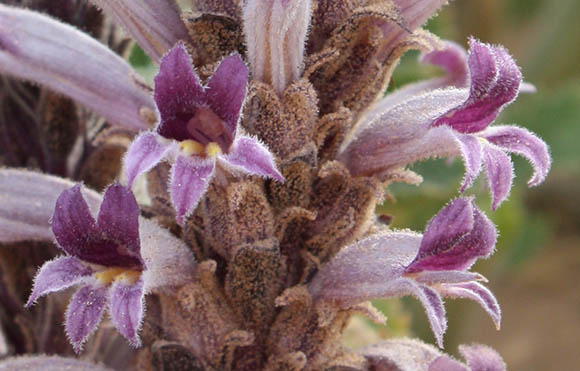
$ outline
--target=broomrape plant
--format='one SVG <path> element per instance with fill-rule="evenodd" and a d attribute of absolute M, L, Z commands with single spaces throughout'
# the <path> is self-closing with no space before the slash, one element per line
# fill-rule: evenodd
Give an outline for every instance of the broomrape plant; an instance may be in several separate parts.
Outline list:
<path fill-rule="evenodd" d="M 482 345 L 461 345 L 462 362 L 442 353 L 447 322 L 443 298 L 467 298 L 482 306 L 499 329 L 501 309 L 481 274 L 469 270 L 476 261 L 495 252 L 497 229 L 471 198 L 460 195 L 433 217 L 422 233 L 393 229 L 373 213 L 393 182 L 421 183 L 421 177 L 406 168 L 415 162 L 433 157 L 462 157 L 466 171 L 459 193 L 463 193 L 485 169 L 494 211 L 508 198 L 514 174 L 509 153 L 525 156 L 535 169 L 529 186 L 539 185 L 547 175 L 552 162 L 545 142 L 522 127 L 492 124 L 502 110 L 521 93 L 535 90 L 524 81 L 515 60 L 504 48 L 469 39 L 469 52 L 420 28 L 447 1 L 441 0 L 193 0 L 193 10 L 183 13 L 173 0 L 30 1 L 0 5 L 0 137 L 2 141 L 0 179 L 0 300 L 0 317 L 6 358 L 0 364 L 5 369 L 320 370 L 505 370 L 505 363 L 493 349 Z M 381 324 L 387 319 L 370 304 L 370 299 L 415 296 L 425 309 L 439 348 L 412 339 L 390 339 L 356 351 L 342 345 L 342 334 L 351 315 L 361 313 Z M 400 57 L 411 48 L 421 50 L 421 61 L 444 68 L 446 76 L 407 85 L 383 95 Z M 128 41 L 118 36 L 117 25 L 123 28 L 160 67 L 151 88 L 124 59 Z M 75 293 L 57 293 L 75 285 Z"/>

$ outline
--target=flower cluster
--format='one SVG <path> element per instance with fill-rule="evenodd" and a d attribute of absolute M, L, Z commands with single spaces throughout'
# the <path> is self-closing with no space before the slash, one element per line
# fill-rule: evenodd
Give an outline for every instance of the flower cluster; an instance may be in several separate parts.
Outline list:
<path fill-rule="evenodd" d="M 80 5 L 69 5 L 60 21 L 36 11 L 0 4 L 0 73 L 41 84 L 88 108 L 107 122 L 82 114 L 72 101 L 46 104 L 36 123 L 55 136 L 45 152 L 22 150 L 24 158 L 49 158 L 58 150 L 59 167 L 41 167 L 70 180 L 29 170 L 0 169 L 0 243 L 28 246 L 45 261 L 38 271 L 26 307 L 48 296 L 28 311 L 21 310 L 13 294 L 25 289 L 8 284 L 29 281 L 28 269 L 7 269 L 0 259 L 0 298 L 19 320 L 2 322 L 14 353 L 55 353 L 60 355 L 2 359 L 0 368 L 99 368 L 89 360 L 117 369 L 284 370 L 505 370 L 505 363 L 495 351 L 482 345 L 460 346 L 465 364 L 426 344 L 412 339 L 390 339 L 357 351 L 342 345 L 342 334 L 351 315 L 359 312 L 382 324 L 387 319 L 368 302 L 373 299 L 414 296 L 423 304 L 439 348 L 443 348 L 447 322 L 444 298 L 467 298 L 481 305 L 499 329 L 501 308 L 482 275 L 470 270 L 478 259 L 487 258 L 496 250 L 497 229 L 472 198 L 461 196 L 449 202 L 427 225 L 423 234 L 392 228 L 373 213 L 391 183 L 401 181 L 420 183 L 420 178 L 405 167 L 431 157 L 462 157 L 466 168 L 461 193 L 471 186 L 482 170 L 486 171 L 495 211 L 507 198 L 512 187 L 513 169 L 510 152 L 529 158 L 535 172 L 528 185 L 536 186 L 546 178 L 552 163 L 546 143 L 524 128 L 491 124 L 520 93 L 534 91 L 507 50 L 471 39 L 469 53 L 457 44 L 441 40 L 420 27 L 447 1 L 441 0 L 346 1 L 314 0 L 195 0 L 192 12 L 182 12 L 174 0 L 113 1 L 92 0 L 108 20 L 124 28 L 160 68 L 150 88 L 123 58 L 94 38 L 112 39 L 101 23 L 92 25 L 90 36 L 65 23 Z M 447 75 L 405 86 L 384 97 L 384 92 L 399 58 L 410 49 L 422 50 L 421 61 L 442 67 Z M 57 341 L 66 335 L 76 353 L 86 350 L 84 360 L 71 360 L 69 350 Z M 55 323 L 52 309 L 42 310 L 65 307 L 65 335 Z M 38 245 L 55 240 L 59 250 L 39 251 Z M 16 152 L 7 146 L 2 157 L 17 160 Z M 79 286 L 73 296 L 52 293 Z M 11 102 L 24 102 L 16 92 L 6 98 Z M 14 115 L 34 111 L 21 104 Z M 72 116 L 76 125 L 61 124 Z M 110 321 L 101 319 L 108 308 Z M 103 346 L 104 339 L 119 346 Z"/>

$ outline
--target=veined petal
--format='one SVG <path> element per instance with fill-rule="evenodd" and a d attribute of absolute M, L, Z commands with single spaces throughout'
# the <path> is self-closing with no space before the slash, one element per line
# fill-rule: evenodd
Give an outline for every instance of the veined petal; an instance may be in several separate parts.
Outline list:
<path fill-rule="evenodd" d="M 501 319 L 501 310 L 498 301 L 490 290 L 480 283 L 476 282 L 465 282 L 467 283 L 443 284 L 438 289 L 441 294 L 446 297 L 470 299 L 480 304 L 485 311 L 490 315 L 497 329 L 500 329 Z"/>
<path fill-rule="evenodd" d="M 469 98 L 460 106 L 449 111 L 432 125 L 448 125 L 462 133 L 471 133 L 478 132 L 486 128 L 499 114 L 503 107 L 510 103 L 517 97 L 522 79 L 522 75 L 514 60 L 503 47 L 495 47 L 470 39 L 471 50 L 468 61 L 470 71 L 471 83 Z"/>
<path fill-rule="evenodd" d="M 113 371 L 113 370 L 102 365 L 97 364 L 72 358 L 67 358 L 59 356 L 37 355 L 31 355 L 29 356 L 20 356 L 7 358 L 0 360 L 0 370 L 16 370 L 39 371 L 75 370 L 76 371 Z"/>
<path fill-rule="evenodd" d="M 154 61 L 159 62 L 164 54 L 174 46 L 180 40 L 186 41 L 190 39 L 186 28 L 180 17 L 180 10 L 175 0 L 142 0 L 138 1 L 128 0 L 90 0 L 101 8 L 119 24 L 123 26 L 128 32 L 139 44 L 143 49 Z"/>
<path fill-rule="evenodd" d="M 72 286 L 80 282 L 85 278 L 93 274 L 93 270 L 86 264 L 74 257 L 64 256 L 45 263 L 39 270 L 34 280 L 34 284 L 32 292 L 27 302 L 26 307 L 31 306 L 38 298 L 51 292 L 60 291 Z"/>
<path fill-rule="evenodd" d="M 470 187 L 481 172 L 483 161 L 483 153 L 481 141 L 475 136 L 467 134 L 457 134 L 456 137 L 459 147 L 461 151 L 465 166 L 465 175 L 463 183 L 461 187 L 461 192 L 463 192 Z"/>
<path fill-rule="evenodd" d="M 25 170 L 5 169 L 0 169 L 0 220 L 0 242 L 7 243 L 28 240 L 39 240 L 52 241 L 53 237 L 50 226 L 49 221 L 54 211 L 57 198 L 64 190 L 69 189 L 75 185 L 73 182 L 57 177 Z M 93 210 L 97 209 L 102 199 L 98 193 L 86 189 L 82 191 Z"/>
<path fill-rule="evenodd" d="M 507 368 L 505 363 L 500 355 L 493 349 L 487 346 L 478 344 L 471 345 L 459 345 L 459 351 L 466 361 L 469 367 L 472 371 L 505 371 Z"/>
<path fill-rule="evenodd" d="M 493 196 L 492 209 L 495 211 L 504 200 L 508 197 L 512 184 L 514 175 L 513 170 L 513 165 L 508 155 L 502 151 L 502 149 L 492 144 L 487 143 L 483 147 L 483 152 L 484 162 L 488 177 L 489 186 Z"/>
<path fill-rule="evenodd" d="M 191 139 L 191 135 L 187 132 L 187 123 L 199 107 L 207 105 L 206 94 L 194 69 L 192 63 L 183 43 L 179 43 L 162 59 L 159 72 L 154 79 L 155 85 L 154 98 L 161 116 L 161 120 L 156 131 L 165 138 L 175 139 L 179 141 Z"/>
<path fill-rule="evenodd" d="M 76 292 L 69 304 L 66 314 L 65 328 L 68 337 L 76 353 L 80 352 L 84 343 L 88 338 L 91 333 L 95 330 L 101 319 L 107 302 L 107 288 L 103 287 L 84 286 Z"/>
<path fill-rule="evenodd" d="M 254 138 L 246 136 L 240 136 L 235 141 L 230 153 L 227 155 L 223 156 L 223 160 L 230 166 L 236 169 L 251 175 L 258 175 L 264 177 L 270 177 L 284 183 L 284 178 L 278 170 L 274 161 L 274 157 L 267 147 Z"/>
<path fill-rule="evenodd" d="M 207 96 L 208 102 L 213 111 L 224 120 L 229 131 L 229 137 L 232 141 L 235 138 L 241 110 L 247 91 L 248 73 L 248 69 L 238 53 L 236 53 L 223 60 L 210 80 L 207 87 Z"/>
<path fill-rule="evenodd" d="M 154 104 L 140 77 L 136 74 L 127 62 L 100 43 L 69 25 L 32 11 L 0 5 L 0 72 L 43 84 L 87 106 L 114 123 L 131 129 L 140 130 L 148 128 L 149 124 L 141 117 L 142 109 L 154 110 Z"/>
<path fill-rule="evenodd" d="M 446 89 L 425 93 L 411 98 L 397 105 L 383 109 L 382 103 L 390 104 L 386 101 L 381 101 L 366 114 L 341 146 L 338 158 L 345 163 L 353 175 L 367 175 L 389 170 L 409 164 L 421 159 L 426 159 L 432 157 L 456 155 L 460 153 L 456 142 L 455 133 L 448 127 L 434 128 L 429 125 L 443 115 L 451 108 L 461 104 L 469 93 L 464 89 Z"/>
<path fill-rule="evenodd" d="M 401 13 L 408 24 L 410 29 L 413 30 L 422 25 L 430 18 L 435 15 L 440 8 L 448 2 L 448 0 L 423 0 L 419 1 L 415 0 L 394 0 L 394 2 L 398 7 Z"/>
<path fill-rule="evenodd" d="M 411 232 L 393 232 L 369 237 L 345 248 L 323 266 L 314 277 L 308 286 L 315 300 L 331 301 L 336 302 L 345 307 L 353 305 L 370 299 L 408 294 L 398 291 L 398 283 L 406 268 L 417 254 L 420 245 L 421 235 Z"/>
<path fill-rule="evenodd" d="M 111 288 L 110 309 L 110 313 L 113 323 L 117 329 L 132 345 L 136 347 L 140 346 L 140 340 L 138 334 L 144 314 L 144 297 L 143 280 L 141 279 L 132 284 L 120 279 L 114 283 Z"/>
<path fill-rule="evenodd" d="M 170 190 L 172 202 L 177 213 L 177 219 L 179 224 L 183 224 L 185 218 L 194 211 L 201 198 L 205 193 L 213 177 L 215 169 L 215 161 L 211 159 L 205 160 L 193 157 L 178 156 L 172 168 L 170 183 Z"/>
<path fill-rule="evenodd" d="M 152 132 L 145 132 L 137 137 L 131 144 L 124 158 L 124 165 L 128 183 L 128 186 L 131 187 L 136 178 L 141 174 L 149 171 L 161 161 L 167 155 L 171 148 L 171 146 L 162 143 L 158 135 Z"/>
<path fill-rule="evenodd" d="M 479 135 L 480 135 L 492 143 L 506 151 L 516 153 L 525 157 L 530 161 L 534 170 L 534 174 L 528 183 L 529 186 L 535 186 L 539 184 L 546 178 L 551 166 L 551 158 L 549 152 L 548 147 L 544 141 L 526 129 L 515 126 L 495 126 L 487 129 Z"/>
<path fill-rule="evenodd" d="M 306 37 L 311 15 L 311 0 L 248 0 L 243 7 L 243 21 L 248 50 L 248 57 L 252 71 L 252 78 L 272 85 L 275 91 L 281 94 L 287 86 L 300 77 L 302 71 Z"/>
<path fill-rule="evenodd" d="M 62 192 L 57 200 L 51 222 L 54 235 L 60 247 L 70 255 L 77 257 L 82 260 L 88 261 L 85 252 L 92 248 L 92 243 L 97 237 L 98 233 L 96 227 L 96 222 L 92 215 L 87 203 L 81 193 L 81 185 L 78 184 L 73 187 Z"/>
<path fill-rule="evenodd" d="M 117 243 L 117 247 L 116 251 L 119 256 L 119 264 L 126 260 L 133 260 L 139 268 L 143 268 L 143 263 L 140 252 L 139 227 L 139 207 L 135 198 L 130 189 L 125 187 L 118 183 L 114 183 L 106 189 L 98 216 L 97 226 L 102 235 L 106 239 L 111 240 Z"/>

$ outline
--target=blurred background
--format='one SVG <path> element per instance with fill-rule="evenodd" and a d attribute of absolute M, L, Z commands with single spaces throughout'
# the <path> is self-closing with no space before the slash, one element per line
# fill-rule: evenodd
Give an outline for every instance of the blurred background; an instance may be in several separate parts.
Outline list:
<path fill-rule="evenodd" d="M 497 212 L 491 212 L 485 178 L 481 177 L 468 193 L 477 195 L 478 204 L 498 226 L 500 235 L 495 256 L 479 263 L 473 269 L 487 276 L 503 310 L 502 330 L 497 331 L 488 316 L 477 304 L 463 300 L 447 300 L 449 329 L 445 337 L 446 352 L 456 354 L 458 344 L 478 342 L 490 345 L 500 352 L 512 370 L 577 370 L 577 354 L 580 341 L 580 189 L 580 46 L 580 2 L 576 0 L 455 0 L 429 22 L 428 28 L 442 38 L 453 40 L 465 46 L 470 35 L 489 43 L 505 45 L 521 67 L 526 81 L 533 83 L 538 89 L 538 93 L 522 95 L 496 119 L 496 124 L 518 124 L 536 133 L 546 141 L 551 148 L 554 163 L 547 181 L 537 188 L 528 189 L 526 183 L 533 171 L 524 158 L 513 156 L 516 174 L 515 184 L 510 197 Z M 393 227 L 422 231 L 428 220 L 451 199 L 457 196 L 464 169 L 460 160 L 449 165 L 444 159 L 415 164 L 413 169 L 424 176 L 425 181 L 421 186 L 393 185 L 390 190 L 396 196 L 396 203 L 388 202 L 378 210 L 394 216 Z M 388 315 L 388 327 L 377 327 L 362 318 L 353 318 L 344 341 L 355 348 L 392 336 L 416 336 L 432 344 L 434 340 L 422 307 L 412 297 L 399 300 L 376 301 L 376 305 Z M 442 71 L 417 64 L 417 53 L 409 53 L 397 68 L 390 90 L 410 82 L 436 75 Z M 135 48 L 131 56 L 132 63 L 150 82 L 156 71 L 141 51 Z"/>

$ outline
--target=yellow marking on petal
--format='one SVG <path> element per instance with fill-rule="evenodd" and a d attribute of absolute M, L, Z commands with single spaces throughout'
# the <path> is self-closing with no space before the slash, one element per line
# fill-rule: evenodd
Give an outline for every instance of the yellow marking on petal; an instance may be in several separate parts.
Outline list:
<path fill-rule="evenodd" d="M 124 280 L 131 284 L 135 283 L 140 277 L 142 272 L 138 271 L 121 268 L 111 268 L 104 271 L 96 273 L 95 276 L 103 285 L 109 285 L 115 281 Z"/>
<path fill-rule="evenodd" d="M 192 140 L 185 140 L 181 142 L 180 143 L 181 149 L 185 154 L 190 156 L 193 155 L 200 155 L 204 153 L 205 149 L 205 147 L 200 143 L 196 141 Z"/>
<path fill-rule="evenodd" d="M 210 142 L 206 147 L 206 152 L 207 156 L 212 157 L 214 157 L 221 154 L 222 152 L 221 147 L 216 143 L 214 142 Z"/>
<path fill-rule="evenodd" d="M 486 144 L 489 143 L 487 139 L 482 137 L 478 137 L 480 136 L 476 137 L 479 139 L 482 144 Z"/>

